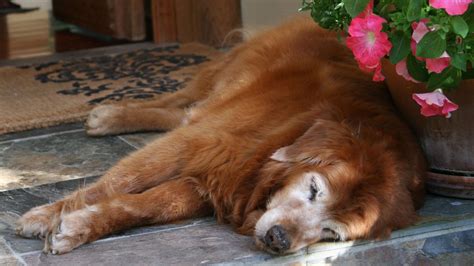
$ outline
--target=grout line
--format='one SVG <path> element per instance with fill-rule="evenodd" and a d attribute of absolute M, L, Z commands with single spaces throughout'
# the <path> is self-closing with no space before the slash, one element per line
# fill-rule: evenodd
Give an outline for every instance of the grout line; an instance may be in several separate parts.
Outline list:
<path fill-rule="evenodd" d="M 442 228 L 442 229 L 425 232 L 419 234 L 403 236 L 385 240 L 379 241 L 371 241 L 363 243 L 356 243 L 356 241 L 341 242 L 341 245 L 328 248 L 316 249 L 318 248 L 310 248 L 307 255 L 317 255 L 328 252 L 337 252 L 343 250 L 351 249 L 353 251 L 358 251 L 365 250 L 369 249 L 373 247 L 381 247 L 389 245 L 395 245 L 400 243 L 412 241 L 416 241 L 422 239 L 426 239 L 458 232 L 474 230 L 474 224 L 468 224 L 466 225 L 462 225 L 451 227 Z"/>
<path fill-rule="evenodd" d="M 80 176 L 76 178 L 61 180 L 57 180 L 50 182 L 35 185 L 29 186 L 20 187 L 12 188 L 4 190 L 0 190 L 0 195 L 14 191 L 20 191 L 20 190 L 25 193 L 35 196 L 39 196 L 35 194 L 33 194 L 28 190 L 44 186 L 53 185 L 58 183 L 67 182 L 81 181 L 81 183 L 78 187 L 73 189 L 79 189 L 85 186 L 87 186 L 87 184 L 85 183 L 87 179 L 98 178 L 102 176 L 105 172 L 94 175 Z M 45 198 L 41 197 L 42 199 L 46 199 L 48 200 L 50 198 Z M 65 193 L 69 193 L 71 192 L 67 192 Z M 53 202 L 48 202 L 51 203 Z"/>
<path fill-rule="evenodd" d="M 361 245 L 353 245 L 355 243 L 347 242 L 352 245 L 336 247 L 334 249 L 318 250 L 306 250 L 306 252 L 302 254 L 298 254 L 295 258 L 301 257 L 308 261 L 311 260 L 318 260 L 338 255 L 342 252 L 343 255 L 346 251 L 357 252 L 369 249 L 372 247 L 381 247 L 389 245 L 396 245 L 408 241 L 415 241 L 421 239 L 425 239 L 442 235 L 470 230 L 474 229 L 472 224 L 457 226 L 450 228 L 445 228 L 429 232 L 421 233 L 415 237 L 411 236 L 403 237 L 370 243 L 366 243 Z M 130 238 L 131 237 L 147 235 L 178 230 L 198 226 L 213 225 L 214 221 L 199 221 L 199 220 L 190 224 L 177 227 L 167 228 L 162 230 L 152 231 L 137 234 L 107 238 L 92 242 L 90 245 L 97 243 L 107 242 L 117 240 Z M 41 253 L 43 251 L 37 250 L 39 251 L 32 251 L 19 254 L 19 256 L 24 256 Z M 263 264 L 270 263 L 277 263 L 280 258 L 270 258 L 270 260 L 264 262 Z M 250 258 L 249 262 L 253 261 L 252 256 L 240 258 L 236 261 L 246 261 Z"/>
<path fill-rule="evenodd" d="M 197 221 L 190 224 L 186 225 L 156 230 L 157 231 L 152 231 L 135 234 L 121 236 L 113 237 L 106 238 L 95 241 L 92 243 L 97 243 L 108 242 L 110 241 L 124 239 L 137 236 L 141 236 L 158 233 L 167 232 L 184 229 L 196 226 L 205 225 L 209 225 L 216 224 L 212 221 L 205 221 L 203 222 Z"/>
<path fill-rule="evenodd" d="M 451 228 L 447 228 L 430 232 L 421 233 L 415 237 L 411 236 L 372 242 L 368 243 L 360 244 L 359 245 L 354 243 L 356 241 L 341 242 L 341 246 L 325 249 L 313 249 L 315 250 L 308 249 L 306 254 L 300 254 L 290 258 L 290 261 L 295 260 L 302 260 L 310 263 L 311 265 L 320 263 L 329 258 L 342 256 L 352 254 L 369 250 L 376 248 L 388 246 L 398 245 L 412 241 L 416 241 L 449 234 L 473 230 L 474 226 L 472 225 L 464 225 Z M 258 263 L 262 265 L 288 264 L 288 257 L 273 257 L 264 261 L 256 261 L 252 258 L 245 258 L 239 261 L 248 264 Z M 223 263 L 224 265 L 228 265 L 230 263 Z M 258 257 L 255 258 L 258 260 Z"/>
<path fill-rule="evenodd" d="M 73 130 L 68 130 L 59 132 L 49 133 L 46 134 L 33 136 L 15 139 L 8 140 L 4 141 L 0 141 L 0 144 L 13 143 L 26 141 L 36 139 L 40 139 L 49 137 L 54 136 L 72 133 L 81 132 L 86 131 L 83 129 L 75 129 Z"/>
<path fill-rule="evenodd" d="M 177 227 L 166 228 L 164 229 L 159 229 L 155 231 L 152 231 L 128 235 L 113 237 L 106 238 L 97 240 L 86 245 L 93 245 L 96 243 L 100 243 L 112 241 L 117 240 L 131 238 L 129 237 L 141 236 L 158 233 L 179 230 L 192 227 L 204 225 L 212 225 L 216 223 L 214 221 L 198 220 L 198 221 L 185 225 Z M 41 253 L 43 252 L 40 250 L 34 250 L 36 251 L 31 251 L 19 254 L 19 256 L 24 256 Z"/>
<path fill-rule="evenodd" d="M 32 255 L 42 252 L 41 250 L 34 250 L 36 251 L 32 251 L 26 252 L 19 254 L 20 257 Z M 40 241 L 42 240 L 37 240 Z"/>
<path fill-rule="evenodd" d="M 127 140 L 121 136 L 118 136 L 118 138 L 130 146 L 138 150 L 139 149 L 141 148 L 139 147 L 138 147 L 135 145 L 134 145 Z"/>
<path fill-rule="evenodd" d="M 2 237 L 0 240 L 6 247 L 11 253 L 11 255 L 15 258 L 21 263 L 24 265 L 28 265 L 27 264 L 21 256 L 21 255 L 16 253 L 11 247 L 7 241 Z"/>

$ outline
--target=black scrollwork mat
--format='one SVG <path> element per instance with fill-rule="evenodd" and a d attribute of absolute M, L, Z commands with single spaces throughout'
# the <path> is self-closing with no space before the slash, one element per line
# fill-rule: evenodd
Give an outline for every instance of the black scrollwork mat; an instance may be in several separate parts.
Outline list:
<path fill-rule="evenodd" d="M 15 67 L 0 67 L 0 134 L 60 124 L 66 122 L 82 121 L 90 109 L 99 104 L 138 100 L 151 99 L 162 93 L 175 91 L 184 87 L 192 78 L 201 64 L 217 56 L 219 52 L 209 47 L 197 44 L 164 46 L 148 49 L 143 49 L 119 54 L 88 57 L 77 59 L 65 60 Z"/>

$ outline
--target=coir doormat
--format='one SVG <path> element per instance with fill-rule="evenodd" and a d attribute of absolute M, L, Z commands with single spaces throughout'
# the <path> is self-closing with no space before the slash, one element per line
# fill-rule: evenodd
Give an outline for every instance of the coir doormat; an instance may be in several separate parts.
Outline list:
<path fill-rule="evenodd" d="M 56 125 L 63 123 L 83 121 L 91 109 L 97 105 L 101 104 L 152 99 L 162 93 L 175 91 L 185 86 L 195 75 L 201 64 L 217 56 L 219 52 L 209 47 L 198 44 L 185 44 L 144 49 L 118 54 L 88 57 L 15 67 L 0 67 L 0 134 Z"/>

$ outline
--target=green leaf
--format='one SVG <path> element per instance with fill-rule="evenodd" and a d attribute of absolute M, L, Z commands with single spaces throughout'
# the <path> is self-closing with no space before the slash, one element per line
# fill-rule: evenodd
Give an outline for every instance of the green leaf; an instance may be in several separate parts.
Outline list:
<path fill-rule="evenodd" d="M 462 17 L 458 16 L 453 16 L 450 21 L 452 27 L 454 32 L 464 38 L 466 37 L 469 31 L 469 27 L 465 20 Z"/>
<path fill-rule="evenodd" d="M 474 8 L 471 7 L 463 16 L 464 19 L 468 25 L 469 29 L 470 32 L 474 32 Z"/>
<path fill-rule="evenodd" d="M 411 52 L 410 43 L 411 42 L 410 37 L 403 32 L 401 31 L 397 31 L 392 35 L 391 39 L 392 45 L 393 45 L 389 55 L 390 62 L 393 64 L 397 63 L 403 59 Z"/>
<path fill-rule="evenodd" d="M 369 2 L 369 0 L 343 0 L 344 5 L 346 10 L 350 15 L 353 18 L 359 15 L 367 6 Z"/>
<path fill-rule="evenodd" d="M 408 5 L 407 14 L 407 20 L 411 22 L 419 19 L 421 14 L 422 4 L 423 6 L 423 0 L 410 0 Z"/>
<path fill-rule="evenodd" d="M 465 72 L 466 70 L 467 60 L 465 55 L 457 53 L 453 55 L 451 59 L 451 65 Z"/>
<path fill-rule="evenodd" d="M 391 2 L 400 10 L 405 10 L 409 3 L 409 0 L 395 0 L 393 1 L 389 1 Z"/>
<path fill-rule="evenodd" d="M 440 73 L 438 74 L 435 73 L 431 75 L 427 83 L 427 87 L 430 89 L 445 88 L 452 88 L 457 87 L 462 78 L 462 74 L 460 70 L 453 67 L 448 67 Z"/>
<path fill-rule="evenodd" d="M 437 58 L 443 54 L 443 53 L 446 49 L 446 42 L 442 37 L 437 31 L 433 31 L 426 34 L 420 41 L 417 45 L 416 50 L 416 55 L 420 57 L 427 58 Z"/>
<path fill-rule="evenodd" d="M 429 75 L 425 67 L 425 63 L 422 62 L 417 60 L 411 53 L 407 57 L 407 68 L 410 75 L 415 79 L 421 82 L 424 82 L 428 80 L 429 76 Z"/>

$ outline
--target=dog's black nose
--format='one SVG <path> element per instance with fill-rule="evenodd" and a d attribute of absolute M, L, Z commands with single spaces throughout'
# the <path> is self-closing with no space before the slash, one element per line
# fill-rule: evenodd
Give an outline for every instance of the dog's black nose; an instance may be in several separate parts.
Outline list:
<path fill-rule="evenodd" d="M 287 233 L 283 227 L 279 225 L 275 225 L 268 230 L 264 238 L 264 241 L 267 247 L 276 252 L 281 253 L 289 249 L 291 244 L 291 242 L 289 238 Z"/>

